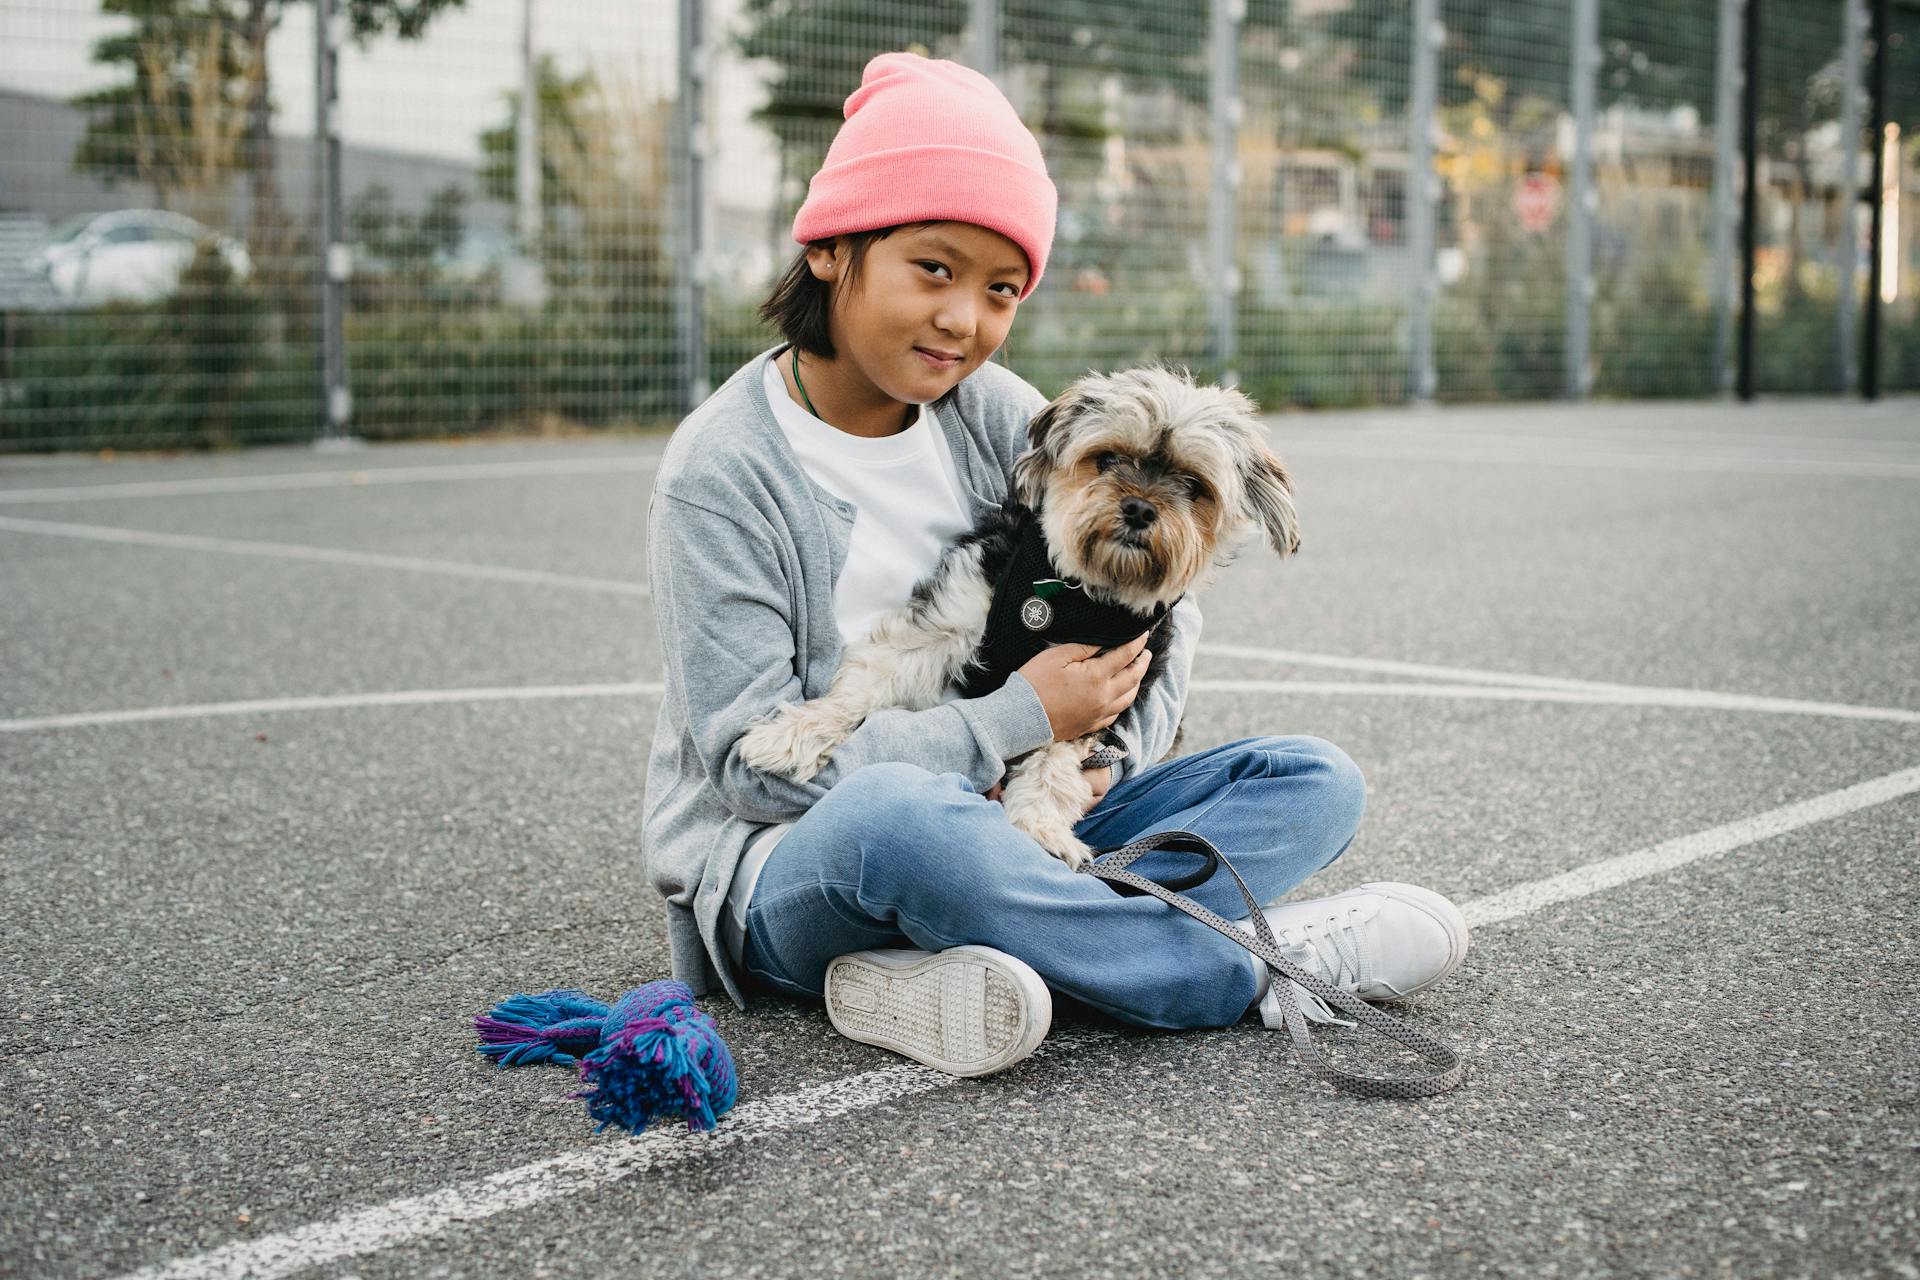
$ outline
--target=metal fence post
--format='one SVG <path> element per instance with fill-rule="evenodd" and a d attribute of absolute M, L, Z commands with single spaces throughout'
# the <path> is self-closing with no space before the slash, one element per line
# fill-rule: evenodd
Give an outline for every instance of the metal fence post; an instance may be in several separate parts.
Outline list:
<path fill-rule="evenodd" d="M 315 129 L 316 200 L 318 205 L 321 324 L 321 363 L 322 424 L 314 443 L 316 447 L 337 447 L 351 442 L 352 397 L 348 381 L 344 326 L 345 284 L 351 272 L 351 249 L 345 242 L 341 182 L 341 147 L 337 76 L 339 47 L 345 36 L 345 15 L 336 12 L 334 0 L 315 0 L 316 100 Z"/>
<path fill-rule="evenodd" d="M 689 412 L 705 400 L 709 392 L 704 331 L 706 266 L 705 208 L 705 165 L 709 142 L 704 97 L 709 68 L 704 26 L 704 0 L 681 0 L 679 8 L 678 99 L 675 121 L 674 149 L 680 181 L 675 215 L 679 226 L 679 243 L 676 308 L 685 409 Z"/>
<path fill-rule="evenodd" d="M 1717 26 L 1718 32 L 1715 91 L 1715 142 L 1713 184 L 1713 247 L 1711 293 L 1715 326 L 1713 357 L 1713 388 L 1723 396 L 1732 389 L 1732 323 L 1735 289 L 1734 240 L 1737 217 L 1735 194 L 1737 186 L 1736 166 L 1741 74 L 1739 56 L 1742 36 L 1743 0 L 1719 0 Z"/>
<path fill-rule="evenodd" d="M 1000 0 L 968 0 L 969 23 L 967 39 L 967 54 L 972 68 L 1005 87 L 1002 81 L 1000 59 L 1000 33 L 1001 11 Z M 1004 365 L 1009 364 L 1011 356 L 1010 343 L 1005 343 L 991 359 Z"/>
<path fill-rule="evenodd" d="M 969 0 L 970 44 L 970 57 L 974 69 L 997 81 L 1000 73 L 999 33 L 1000 9 L 999 0 Z"/>
<path fill-rule="evenodd" d="M 1574 150 L 1571 158 L 1566 251 L 1567 298 L 1566 303 L 1565 395 L 1578 400 L 1589 395 L 1592 378 L 1589 348 L 1590 305 L 1596 290 L 1592 276 L 1592 220 L 1597 197 L 1592 184 L 1592 142 L 1598 62 L 1598 0 L 1575 0 L 1570 48 L 1570 99 L 1574 120 Z"/>
<path fill-rule="evenodd" d="M 541 109 L 538 72 L 534 51 L 534 0 L 522 0 L 522 20 L 520 40 L 521 77 L 521 96 L 515 140 L 515 183 L 518 230 L 524 253 L 535 253 L 542 236 L 543 220 L 542 167 L 540 139 Z"/>
<path fill-rule="evenodd" d="M 1244 108 L 1239 89 L 1238 54 L 1241 28 L 1246 12 L 1246 0 L 1212 0 L 1210 7 L 1210 91 L 1212 151 L 1208 233 L 1209 245 L 1208 291 L 1213 333 L 1213 352 L 1224 385 L 1238 386 L 1237 355 L 1238 301 L 1242 284 L 1237 261 L 1238 197 L 1242 179 L 1237 142 Z"/>
<path fill-rule="evenodd" d="M 1407 187 L 1408 239 L 1411 279 L 1409 298 L 1410 391 L 1415 402 L 1430 402 L 1437 393 L 1433 338 L 1433 310 L 1438 290 L 1435 257 L 1435 209 L 1439 194 L 1439 180 L 1434 171 L 1434 136 L 1437 109 L 1438 55 L 1445 36 L 1438 14 L 1438 0 L 1414 0 L 1411 81 L 1408 123 L 1410 157 Z"/>
<path fill-rule="evenodd" d="M 1855 375 L 1855 313 L 1859 297 L 1857 290 L 1859 225 L 1858 220 L 1860 181 L 1858 158 L 1861 130 L 1860 93 L 1863 70 L 1863 28 L 1866 16 L 1861 0 L 1842 0 L 1843 37 L 1841 70 L 1842 84 L 1840 135 L 1843 148 L 1842 171 L 1841 235 L 1836 323 L 1836 394 L 1845 395 L 1853 388 Z"/>

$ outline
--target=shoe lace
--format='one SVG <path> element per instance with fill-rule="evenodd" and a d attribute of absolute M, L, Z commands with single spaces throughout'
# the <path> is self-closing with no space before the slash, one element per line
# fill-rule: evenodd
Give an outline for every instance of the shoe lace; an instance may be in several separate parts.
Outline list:
<path fill-rule="evenodd" d="M 1367 978 L 1368 955 L 1361 930 L 1355 922 L 1360 907 L 1351 905 L 1343 911 L 1332 912 L 1319 920 L 1297 921 L 1285 928 L 1274 928 L 1275 939 L 1288 959 L 1334 986 L 1352 992 Z M 1313 1021 L 1352 1027 L 1358 1024 L 1337 1016 L 1321 997 L 1290 980 L 1285 983 L 1303 1014 Z M 1285 1025 L 1280 1003 L 1281 983 L 1274 981 L 1259 1005 L 1264 1025 L 1276 1030 Z"/>
<path fill-rule="evenodd" d="M 1367 954 L 1361 930 L 1354 922 L 1361 909 L 1357 906 L 1349 906 L 1343 911 L 1330 913 L 1321 920 L 1297 922 L 1289 928 L 1275 930 L 1276 939 L 1296 962 L 1314 971 L 1332 986 L 1353 987 L 1365 980 Z"/>

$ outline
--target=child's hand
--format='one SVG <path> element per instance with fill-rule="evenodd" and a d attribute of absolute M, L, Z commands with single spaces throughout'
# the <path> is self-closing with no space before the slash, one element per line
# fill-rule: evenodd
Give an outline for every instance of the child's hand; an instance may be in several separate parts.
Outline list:
<path fill-rule="evenodd" d="M 1146 647 L 1150 631 L 1103 654 L 1094 644 L 1062 643 L 1043 649 L 1018 670 L 1034 686 L 1053 729 L 1055 741 L 1069 742 L 1108 727 L 1132 704 L 1154 655 Z"/>

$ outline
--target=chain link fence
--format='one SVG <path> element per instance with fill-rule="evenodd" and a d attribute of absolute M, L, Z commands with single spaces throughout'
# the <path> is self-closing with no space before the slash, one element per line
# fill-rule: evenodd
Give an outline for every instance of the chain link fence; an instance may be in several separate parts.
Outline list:
<path fill-rule="evenodd" d="M 967 62 L 994 75 L 1041 142 L 1062 200 L 1048 279 L 1022 309 L 1002 358 L 1049 394 L 1080 372 L 1163 357 L 1241 385 L 1268 409 L 1463 400 L 1714 395 L 1730 388 L 1740 325 L 1741 31 L 1748 0 L 1048 0 L 18 0 L 0 7 L 0 449 L 163 447 L 671 424 L 774 336 L 754 312 L 795 252 L 787 230 L 868 57 L 898 48 Z M 1859 386 L 1865 298 L 1879 294 L 1878 380 L 1889 391 L 1920 387 L 1920 8 L 1904 0 L 1890 11 L 1886 132 L 1870 131 L 1871 0 L 1760 0 L 1755 383 L 1762 392 L 1841 393 Z M 1885 163 L 1881 272 L 1871 274 L 1874 151 Z"/>

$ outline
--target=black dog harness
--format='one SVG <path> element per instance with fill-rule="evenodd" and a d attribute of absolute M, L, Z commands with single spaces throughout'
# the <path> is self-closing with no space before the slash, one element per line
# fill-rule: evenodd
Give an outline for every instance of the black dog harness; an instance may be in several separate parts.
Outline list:
<path fill-rule="evenodd" d="M 1048 557 L 1040 522 L 1030 518 L 1014 547 L 1012 555 L 996 583 L 983 641 L 975 660 L 983 665 L 969 667 L 959 687 L 963 697 L 980 697 L 1003 686 L 1008 676 L 1045 648 L 1058 643 L 1096 644 L 1105 649 L 1131 641 L 1152 628 L 1165 616 L 1169 606 L 1163 603 L 1147 614 L 1090 599 L 1080 585 L 1060 575 Z"/>

